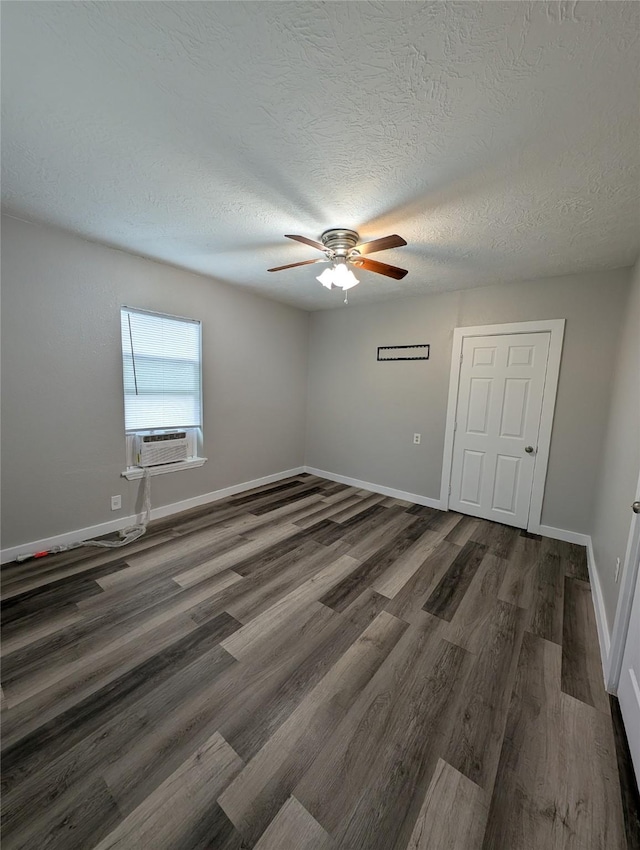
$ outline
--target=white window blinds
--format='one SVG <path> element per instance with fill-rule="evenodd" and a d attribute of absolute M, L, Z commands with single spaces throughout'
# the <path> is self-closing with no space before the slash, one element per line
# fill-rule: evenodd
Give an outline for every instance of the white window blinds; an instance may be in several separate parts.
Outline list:
<path fill-rule="evenodd" d="M 179 318 L 127 308 L 121 308 L 121 327 L 124 383 L 125 431 L 202 427 L 201 394 L 201 325 L 199 321 Z"/>

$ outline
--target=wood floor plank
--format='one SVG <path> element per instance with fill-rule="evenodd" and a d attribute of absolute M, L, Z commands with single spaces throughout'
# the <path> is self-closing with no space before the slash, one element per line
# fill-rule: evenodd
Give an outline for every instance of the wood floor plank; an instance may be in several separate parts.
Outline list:
<path fill-rule="evenodd" d="M 342 615 L 331 613 L 323 606 L 319 606 L 318 615 L 321 611 L 324 616 L 298 623 L 296 619 L 291 620 L 292 629 L 282 629 L 277 641 L 268 640 L 261 649 L 269 656 L 285 651 L 285 644 L 296 641 L 302 650 L 297 654 L 288 652 L 288 671 L 279 666 L 278 673 L 261 687 L 254 687 L 242 701 L 237 710 L 221 723 L 220 731 L 245 760 L 251 759 L 291 714 L 302 699 L 324 676 L 383 609 L 384 598 L 372 591 L 366 591 Z"/>
<path fill-rule="evenodd" d="M 428 520 L 418 518 L 400 531 L 381 549 L 355 569 L 321 598 L 321 602 L 334 610 L 343 611 L 367 586 L 372 586 L 376 579 L 381 576 L 398 557 L 409 549 L 420 539 L 427 529 Z"/>
<path fill-rule="evenodd" d="M 473 540 L 486 546 L 488 550 L 497 556 L 503 558 L 509 558 L 517 542 L 520 533 L 519 529 L 509 526 L 496 523 L 481 519 L 476 519 L 476 527 L 471 534 L 469 539 Z"/>
<path fill-rule="evenodd" d="M 75 587 L 84 587 L 90 579 L 96 580 L 103 576 L 111 574 L 128 567 L 127 561 L 123 557 L 107 563 L 82 569 L 83 564 L 77 564 L 73 567 L 58 572 L 55 579 L 50 576 L 41 575 L 6 588 L 3 585 L 1 609 L 3 613 L 3 619 L 10 621 L 11 610 L 14 605 L 25 607 L 27 602 L 32 609 L 34 605 L 40 609 L 47 606 L 48 601 L 43 604 L 40 598 L 41 593 L 49 595 L 54 589 L 61 590 L 63 598 L 66 594 L 71 599 Z"/>
<path fill-rule="evenodd" d="M 542 553 L 536 564 L 533 580 L 534 589 L 531 604 L 528 609 L 527 623 L 526 628 L 534 634 L 540 637 L 558 644 L 562 644 L 562 630 L 564 583 L 564 573 L 560 557 L 553 552 Z"/>
<path fill-rule="evenodd" d="M 623 811 L 625 823 L 625 828 L 629 850 L 638 850 L 640 846 L 640 796 L 626 733 L 617 697 L 610 695 L 610 704 L 621 789 Z"/>
<path fill-rule="evenodd" d="M 29 666 L 15 682 L 10 678 L 9 704 L 13 705 L 55 684 L 63 683 L 69 676 L 76 677 L 83 668 L 90 667 L 95 675 L 104 659 L 108 670 L 110 657 L 117 659 L 119 650 L 137 638 L 166 625 L 171 629 L 170 621 L 174 618 L 188 630 L 193 629 L 189 620 L 179 620 L 180 616 L 220 592 L 219 582 L 215 576 L 212 581 L 206 581 L 182 591 L 178 588 L 165 600 L 158 600 L 145 611 L 120 621 L 119 615 L 111 618 L 106 614 L 107 624 L 101 616 L 87 622 L 89 628 L 93 622 L 93 631 L 88 634 L 83 626 L 71 626 L 71 638 L 78 637 L 78 646 L 69 648 L 63 633 L 58 642 L 52 644 L 49 656 Z M 20 653 L 19 662 L 24 653 Z"/>
<path fill-rule="evenodd" d="M 578 579 L 588 583 L 590 580 L 587 561 L 587 551 L 585 546 L 553 539 L 544 538 L 540 540 L 542 552 L 550 552 L 558 556 L 561 560 L 565 576 Z"/>
<path fill-rule="evenodd" d="M 299 850 L 335 850 L 336 845 L 331 837 L 292 795 L 283 806 L 262 835 L 255 846 L 255 850 L 282 850 L 287 847 Z"/>
<path fill-rule="evenodd" d="M 355 518 L 359 514 L 370 509 L 372 507 L 379 506 L 384 499 L 384 497 L 378 494 L 374 494 L 363 492 L 361 495 L 360 502 L 345 508 L 335 514 L 332 519 L 338 523 L 344 523 Z"/>
<path fill-rule="evenodd" d="M 20 829 L 14 832 L 3 831 L 2 845 L 4 850 L 45 850 L 86 850 L 120 820 L 120 812 L 104 781 L 98 778 L 84 787 L 76 789 L 76 793 L 56 800 L 54 804 L 44 808 L 40 806 L 30 812 L 28 817 L 24 819 Z"/>
<path fill-rule="evenodd" d="M 95 846 L 95 850 L 130 850 L 134 848 L 153 848 L 157 850 L 171 850 L 180 846 L 194 850 L 206 850 L 211 847 L 220 847 L 219 836 L 201 828 L 206 814 L 215 804 L 216 798 L 240 771 L 244 764 L 219 733 L 215 733 L 206 743 L 196 749 L 192 755 L 135 810 L 127 817 L 105 838 Z M 221 832 L 226 833 L 223 840 L 228 841 L 233 827 L 221 824 Z"/>
<path fill-rule="evenodd" d="M 580 848 L 589 846 L 607 848 L 611 850 L 626 850 L 627 846 L 622 809 L 622 799 L 615 758 L 615 744 L 610 716 L 565 693 L 560 694 L 561 719 L 561 762 L 560 793 L 556 810 L 563 815 L 564 846 Z"/>
<path fill-rule="evenodd" d="M 561 848 L 564 828 L 562 821 L 564 813 L 560 805 L 560 764 L 561 708 L 560 701 L 561 647 L 525 631 L 523 639 L 494 789 L 491 801 L 483 849 L 536 850 L 543 848 Z"/>
<path fill-rule="evenodd" d="M 501 751 L 510 699 L 524 629 L 523 612 L 517 608 L 498 600 L 494 603 L 493 616 L 487 626 L 483 641 L 462 689 L 456 708 L 456 718 L 449 743 L 442 755 L 446 761 L 486 791 L 492 790 Z"/>
<path fill-rule="evenodd" d="M 4 595 L 2 707 L 2 847 L 92 850 L 97 846 L 223 850 L 321 850 L 479 850 L 623 850 L 625 826 L 611 715 L 602 702 L 600 658 L 583 548 L 456 513 L 412 504 L 303 473 L 151 523 L 146 536 L 119 550 L 76 549 L 2 569 Z M 237 767 L 232 777 L 216 767 L 215 749 Z"/>
<path fill-rule="evenodd" d="M 324 545 L 330 545 L 338 540 L 353 542 L 358 540 L 361 536 L 376 528 L 389 514 L 389 510 L 378 504 L 374 504 L 369 507 L 358 511 L 348 519 L 341 523 L 337 522 L 333 519 L 328 520 L 309 530 L 315 540 Z"/>
<path fill-rule="evenodd" d="M 596 624 L 590 585 L 578 579 L 565 577 L 563 630 L 562 641 L 562 691 L 606 713 L 610 710 L 608 696 L 604 687 L 602 665 L 598 643 L 594 640 L 596 633 Z"/>
<path fill-rule="evenodd" d="M 265 549 L 299 533 L 299 529 L 292 524 L 283 524 L 257 539 L 243 542 L 221 554 L 215 556 L 180 574 L 175 576 L 175 580 L 183 586 L 189 586 L 224 570 L 232 569 L 237 565 Z"/>
<path fill-rule="evenodd" d="M 450 621 L 454 615 L 466 592 L 486 552 L 486 546 L 469 540 L 462 548 L 457 556 L 441 579 L 437 586 L 422 607 L 426 611 L 443 619 Z"/>
<path fill-rule="evenodd" d="M 278 712 L 282 709 L 288 717 L 287 704 L 280 707 L 276 703 L 278 692 L 286 690 L 290 678 L 305 665 L 305 661 L 327 626 L 327 617 L 333 620 L 333 615 L 323 606 L 318 606 L 318 610 L 309 616 L 293 618 L 283 627 L 281 640 L 266 640 L 260 652 L 247 662 L 233 664 L 219 675 L 206 676 L 202 687 L 194 687 L 190 678 L 182 701 L 176 703 L 170 711 L 158 711 L 167 696 L 161 692 L 155 701 L 151 696 L 141 708 L 135 707 L 136 716 L 142 710 L 151 720 L 124 752 L 121 748 L 105 770 L 105 777 L 115 792 L 120 808 L 127 812 L 134 808 L 187 757 L 190 752 L 216 731 L 229 731 L 236 736 L 232 742 L 235 750 L 238 740 L 251 755 L 261 746 L 272 729 L 279 726 Z M 307 667 L 307 682 L 300 681 L 301 698 L 313 687 L 326 671 L 321 663 L 319 671 Z M 245 728 L 251 706 L 263 703 L 264 713 L 256 712 L 250 729 Z M 176 684 L 170 683 L 168 698 L 169 703 L 180 683 L 174 678 Z M 232 658 L 218 646 L 227 658 Z"/>
<path fill-rule="evenodd" d="M 44 799 L 49 806 L 61 797 L 72 796 L 78 786 L 83 786 L 94 777 L 107 778 L 108 766 L 134 749 L 138 742 L 148 734 L 154 736 L 164 718 L 179 711 L 180 706 L 196 695 L 204 693 L 236 663 L 219 645 L 190 661 L 185 658 L 179 659 L 178 669 L 168 675 L 156 674 L 153 681 L 115 695 L 115 699 L 106 704 L 96 703 L 94 712 L 88 711 L 71 719 L 66 725 L 47 737 L 45 729 L 39 729 L 31 741 L 24 741 L 3 759 L 2 790 L 2 821 L 3 833 L 18 827 L 27 812 L 42 805 Z M 117 707 L 117 696 L 124 697 L 121 709 Z M 171 773 L 170 769 L 162 775 L 160 782 Z"/>
<path fill-rule="evenodd" d="M 243 837 L 250 842 L 257 840 L 293 790 L 297 782 L 322 746 L 329 731 L 339 722 L 362 689 L 375 673 L 405 630 L 407 625 L 383 610 L 320 682 L 301 702 L 297 708 L 244 769 L 219 799 L 220 804 Z"/>
<path fill-rule="evenodd" d="M 245 582 L 245 592 L 228 602 L 225 609 L 245 624 L 266 611 L 281 600 L 284 596 L 298 588 L 322 569 L 336 560 L 342 553 L 342 548 L 339 544 L 335 547 L 325 547 L 310 540 L 302 544 L 273 563 L 273 569 L 264 572 L 264 577 L 261 581 Z"/>
<path fill-rule="evenodd" d="M 70 708 L 137 665 L 195 629 L 197 625 L 185 614 L 171 619 L 144 625 L 83 660 L 71 662 L 68 666 L 54 671 L 51 676 L 44 674 L 16 684 L 6 695 L 8 708 L 3 725 L 3 740 L 5 745 L 10 745 L 16 740 Z"/>
<path fill-rule="evenodd" d="M 427 530 L 422 535 L 411 547 L 397 557 L 381 575 L 370 584 L 376 591 L 390 599 L 394 598 L 418 570 L 440 542 L 442 538 L 438 533 Z M 375 553 L 371 552 L 368 557 L 372 557 Z M 354 548 L 353 554 L 357 556 Z"/>
<path fill-rule="evenodd" d="M 123 548 L 108 549 L 89 547 L 80 547 L 33 561 L 27 561 L 22 564 L 6 564 L 1 567 L 3 597 L 7 597 L 15 591 L 19 592 L 43 585 L 73 574 L 78 575 L 99 566 L 126 560 L 133 555 L 162 546 L 174 539 L 176 535 L 173 531 L 158 533 L 149 526 L 146 535 Z"/>
<path fill-rule="evenodd" d="M 503 601 L 525 609 L 530 608 L 533 604 L 538 561 L 541 556 L 540 541 L 525 536 L 521 534 L 517 539 L 510 557 L 506 561 L 506 568 L 504 578 L 498 594 Z"/>
<path fill-rule="evenodd" d="M 361 498 L 357 496 L 351 487 L 349 490 L 335 494 L 329 497 L 323 499 L 316 504 L 313 511 L 302 512 L 299 517 L 292 518 L 292 521 L 301 528 L 307 528 L 322 520 L 329 519 L 333 519 L 338 512 L 346 508 L 361 504 Z"/>
<path fill-rule="evenodd" d="M 406 850 L 481 850 L 488 812 L 487 795 L 482 789 L 440 758 L 437 765 Z"/>
<path fill-rule="evenodd" d="M 310 486 L 304 485 L 304 486 L 290 490 L 286 496 L 281 495 L 276 501 L 267 500 L 262 504 L 257 506 L 253 504 L 250 509 L 254 515 L 259 516 L 270 513 L 285 506 L 297 503 L 301 495 L 309 496 L 322 494 L 321 488 L 314 486 Z"/>
<path fill-rule="evenodd" d="M 380 551 L 388 540 L 400 533 L 405 528 L 411 524 L 412 518 L 405 511 L 392 508 L 387 511 L 373 529 L 368 532 L 344 535 L 341 539 L 344 544 L 349 547 L 345 552 L 363 563 Z"/>
<path fill-rule="evenodd" d="M 230 654 L 239 659 L 246 658 L 257 644 L 261 644 L 270 631 L 279 629 L 281 622 L 311 603 L 315 602 L 325 593 L 353 571 L 360 563 L 346 554 L 339 558 L 283 597 L 279 601 L 251 620 L 233 635 L 223 641 L 222 645 Z"/>
<path fill-rule="evenodd" d="M 463 546 L 469 539 L 474 532 L 477 532 L 478 526 L 478 522 L 476 518 L 468 516 L 461 516 L 459 522 L 454 526 L 452 530 L 447 533 L 444 539 L 448 542 Z"/>
<path fill-rule="evenodd" d="M 43 718 L 33 731 L 29 732 L 4 749 L 2 758 L 4 781 L 14 769 L 22 768 L 32 754 L 41 755 L 46 749 L 48 758 L 54 758 L 62 749 L 66 749 L 138 700 L 172 675 L 178 665 L 185 665 L 214 648 L 218 648 L 218 670 L 229 666 L 230 656 L 218 647 L 220 640 L 239 625 L 230 615 L 221 615 L 218 621 L 201 626 L 141 663 L 64 711 L 57 712 L 47 723 Z"/>
<path fill-rule="evenodd" d="M 485 643 L 495 617 L 499 591 L 506 569 L 507 561 L 488 552 L 484 557 L 470 583 L 467 591 L 455 612 L 444 634 L 448 640 L 475 654 L 479 653 Z"/>
<path fill-rule="evenodd" d="M 34 611 L 28 619 L 21 620 L 13 630 L 2 628 L 2 638 L 0 646 L 0 653 L 2 657 L 31 645 L 38 641 L 79 622 L 82 618 L 82 614 L 75 603 L 53 606 L 47 609 Z"/>
<path fill-rule="evenodd" d="M 1 613 L 3 624 L 10 624 L 35 611 L 61 603 L 66 604 L 76 602 L 84 598 L 102 593 L 102 589 L 96 580 L 100 575 L 110 571 L 110 564 L 87 571 L 91 574 L 83 574 L 79 577 L 74 575 L 35 588 L 12 596 L 1 603 Z M 119 569 L 124 569 L 128 566 L 122 560 L 119 564 Z"/>
<path fill-rule="evenodd" d="M 73 660 L 82 658 L 101 649 L 127 633 L 149 621 L 159 622 L 164 614 L 167 618 L 186 611 L 219 592 L 224 587 L 242 578 L 223 575 L 223 580 L 218 577 L 194 587 L 183 590 L 169 579 L 149 583 L 149 592 L 138 593 L 129 599 L 122 599 L 118 593 L 116 599 L 110 598 L 101 609 L 83 610 L 85 618 L 6 657 L 3 663 L 3 680 L 8 684 L 14 681 L 22 682 L 37 675 L 45 669 L 50 677 L 57 669 L 61 675 Z"/>
<path fill-rule="evenodd" d="M 411 623 L 418 615 L 422 621 L 422 607 L 461 551 L 461 547 L 442 540 L 426 557 L 416 571 L 385 607 L 391 613 Z M 378 585 L 374 580 L 373 585 Z"/>
<path fill-rule="evenodd" d="M 446 707 L 470 659 L 465 651 L 437 638 L 443 623 L 425 614 L 422 623 L 407 630 L 298 785 L 294 789 L 294 794 L 320 823 L 333 835 L 340 847 L 365 847 L 369 850 L 389 850 L 406 847 L 437 760 L 450 719 Z"/>

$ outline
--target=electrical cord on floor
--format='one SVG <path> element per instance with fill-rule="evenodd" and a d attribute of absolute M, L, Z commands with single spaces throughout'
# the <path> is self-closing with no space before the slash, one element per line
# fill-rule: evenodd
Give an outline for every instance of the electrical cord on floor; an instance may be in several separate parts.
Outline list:
<path fill-rule="evenodd" d="M 141 523 L 122 529 L 119 533 L 119 538 L 115 540 L 88 540 L 54 546 L 47 550 L 31 554 L 25 554 L 17 557 L 15 562 L 22 562 L 32 558 L 37 558 L 86 546 L 110 549 L 120 548 L 133 542 L 144 535 L 151 520 L 150 470 L 147 466 L 144 470 L 143 479 L 143 517 Z"/>

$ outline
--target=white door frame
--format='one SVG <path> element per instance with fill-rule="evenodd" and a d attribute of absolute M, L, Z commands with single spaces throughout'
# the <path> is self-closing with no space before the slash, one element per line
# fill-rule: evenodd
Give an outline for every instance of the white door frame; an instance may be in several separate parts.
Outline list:
<path fill-rule="evenodd" d="M 606 663 L 606 686 L 608 691 L 613 694 L 617 693 L 620 678 L 633 599 L 639 569 L 640 553 L 640 521 L 631 521 L 633 517 L 630 504 L 630 529 L 623 566 L 617 605 L 611 639 L 610 649 Z M 640 478 L 639 476 L 636 492 L 635 499 L 640 501 Z"/>
<path fill-rule="evenodd" d="M 507 334 L 526 334 L 540 332 L 550 332 L 550 342 L 538 439 L 538 446 L 534 471 L 527 530 L 532 533 L 540 533 L 542 507 L 549 455 L 551 434 L 556 399 L 565 324 L 565 319 L 548 320 L 455 328 L 454 332 L 445 436 L 441 490 L 441 505 L 444 510 L 449 510 L 450 489 L 454 439 L 454 425 L 456 417 L 463 342 L 466 337 L 491 336 Z"/>

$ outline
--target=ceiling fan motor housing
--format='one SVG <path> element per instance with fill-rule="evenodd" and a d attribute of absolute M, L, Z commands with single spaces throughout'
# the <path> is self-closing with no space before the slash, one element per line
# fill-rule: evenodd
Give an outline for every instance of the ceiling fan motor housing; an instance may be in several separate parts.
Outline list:
<path fill-rule="evenodd" d="M 359 234 L 353 230 L 340 228 L 326 230 L 321 237 L 322 243 L 325 247 L 332 258 L 345 260 L 353 253 L 355 254 L 354 250 L 359 240 Z"/>

